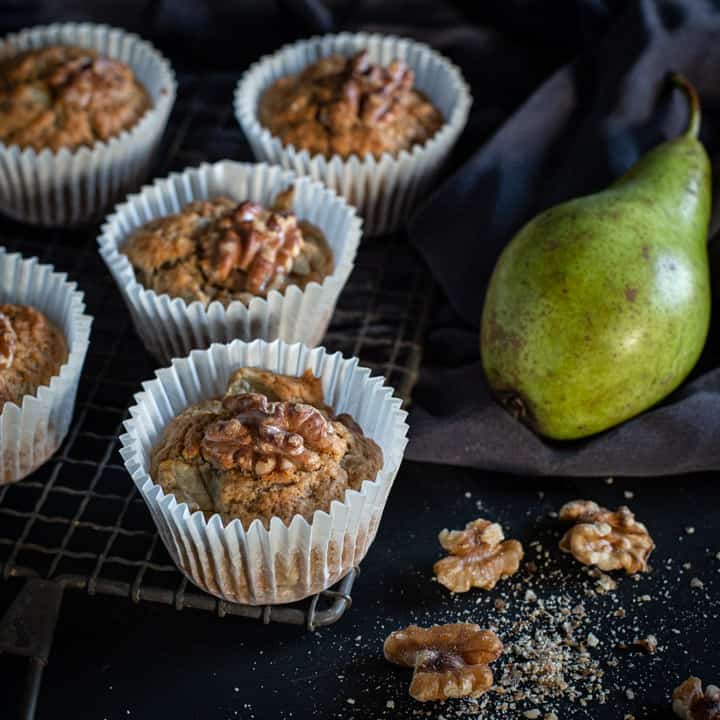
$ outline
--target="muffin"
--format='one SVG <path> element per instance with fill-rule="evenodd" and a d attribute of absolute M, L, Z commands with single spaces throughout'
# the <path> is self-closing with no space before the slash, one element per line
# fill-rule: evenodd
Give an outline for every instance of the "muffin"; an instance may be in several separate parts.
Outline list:
<path fill-rule="evenodd" d="M 22 148 L 32 148 L 39 153 L 44 147 L 56 152 L 63 148 L 74 150 L 82 146 L 91 147 L 96 141 L 106 141 L 133 127 L 150 107 L 151 102 L 147 92 L 125 63 L 102 56 L 91 48 L 54 45 L 22 52 L 0 62 L 0 140 L 7 145 L 17 145 Z"/>
<path fill-rule="evenodd" d="M 84 23 L 63 23 L 26 29 L 0 39 L 0 211 L 20 221 L 51 226 L 63 226 L 98 220 L 103 210 L 144 181 L 167 122 L 175 98 L 176 82 L 169 64 L 154 48 L 135 35 L 103 25 Z"/>
<path fill-rule="evenodd" d="M 24 396 L 36 394 L 39 387 L 49 385 L 52 377 L 58 375 L 61 367 L 67 360 L 68 354 L 66 341 L 61 331 L 42 313 L 32 307 L 14 304 L 1 304 L 0 309 L 0 412 L 8 402 L 22 405 Z"/>
<path fill-rule="evenodd" d="M 323 339 L 340 293 L 352 270 L 361 234 L 361 222 L 352 208 L 321 184 L 277 167 L 223 161 L 177 172 L 130 197 L 107 220 L 98 239 L 101 254 L 129 308 L 135 328 L 147 349 L 162 363 L 217 342 L 260 339 L 317 344 Z"/>
<path fill-rule="evenodd" d="M 290 284 L 303 288 L 310 282 L 320 283 L 333 269 L 332 253 L 321 230 L 308 222 L 300 220 L 291 212 L 293 187 L 277 195 L 271 208 L 267 209 L 258 203 L 250 201 L 237 202 L 225 197 L 188 203 L 180 212 L 153 220 L 137 229 L 122 248 L 133 268 L 138 282 L 147 288 L 174 298 L 181 298 L 188 303 L 199 301 L 205 306 L 216 300 L 226 305 L 234 300 L 248 304 L 253 297 L 266 297 L 270 291 L 284 292 Z"/>
<path fill-rule="evenodd" d="M 72 419 L 78 383 L 87 350 L 92 319 L 84 313 L 83 294 L 61 273 L 55 272 L 51 266 L 38 263 L 36 258 L 25 259 L 0 247 L 0 278 L 5 278 L 5 284 L 0 286 L 0 423 L 0 485 L 21 480 L 50 458 L 67 434 Z"/>
<path fill-rule="evenodd" d="M 361 33 L 343 33 L 299 41 L 259 60 L 245 72 L 235 92 L 235 113 L 256 158 L 316 178 L 343 196 L 363 216 L 366 234 L 376 235 L 398 229 L 427 192 L 464 127 L 472 99 L 458 68 L 428 46 L 400 37 Z"/>
<path fill-rule="evenodd" d="M 293 602 L 330 587 L 364 559 L 376 534 L 407 441 L 406 414 L 390 388 L 351 358 L 298 344 L 235 341 L 193 353 L 156 372 L 156 378 L 144 383 L 120 439 L 123 460 L 155 522 L 166 548 L 181 571 L 198 587 L 228 601 L 257 605 Z"/>
<path fill-rule="evenodd" d="M 151 475 L 167 494 L 173 493 L 179 502 L 186 502 L 191 512 L 200 509 L 208 519 L 217 512 L 226 523 L 237 517 L 246 528 L 257 518 L 266 528 L 275 516 L 288 526 L 296 514 L 311 522 L 315 510 L 328 511 L 333 500 L 342 502 L 348 489 L 359 490 L 365 480 L 374 480 L 382 464 L 382 451 L 374 441 L 364 436 L 362 430 L 349 415 L 337 415 L 324 403 L 321 382 L 308 370 L 299 378 L 246 367 L 232 373 L 225 396 L 192 405 L 171 421 L 162 440 L 152 452 Z"/>
<path fill-rule="evenodd" d="M 350 58 L 334 55 L 319 59 L 298 74 L 277 79 L 263 94 L 258 109 L 259 122 L 285 144 L 329 157 L 336 154 L 345 159 L 354 154 L 362 157 L 369 153 L 379 158 L 384 152 L 393 155 L 424 143 L 435 135 L 444 122 L 442 115 L 422 93 L 413 87 L 414 73 L 404 60 L 395 59 L 387 67 L 371 62 L 368 51 L 363 49 Z"/>

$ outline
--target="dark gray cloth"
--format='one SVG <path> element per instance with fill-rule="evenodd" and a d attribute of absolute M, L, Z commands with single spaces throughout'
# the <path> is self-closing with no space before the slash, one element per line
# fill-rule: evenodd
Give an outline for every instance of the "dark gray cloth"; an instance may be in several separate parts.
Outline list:
<path fill-rule="evenodd" d="M 411 439 L 407 454 L 412 459 L 527 473 L 581 475 L 656 475 L 720 468 L 720 372 L 717 368 L 720 326 L 716 319 L 702 359 L 689 380 L 665 402 L 633 420 L 593 438 L 571 443 L 548 443 L 511 418 L 489 395 L 479 360 L 478 328 L 486 285 L 500 251 L 522 224 L 541 210 L 572 197 L 601 190 L 653 146 L 681 131 L 687 118 L 685 102 L 662 81 L 670 69 L 684 72 L 698 88 L 703 108 L 702 138 L 714 162 L 720 158 L 720 10 L 702 0 L 646 1 L 628 2 L 603 37 L 587 47 L 575 61 L 554 73 L 430 199 L 412 221 L 409 235 L 432 269 L 449 305 L 439 302 L 410 419 Z M 475 104 L 483 104 L 483 94 L 475 87 Z"/>

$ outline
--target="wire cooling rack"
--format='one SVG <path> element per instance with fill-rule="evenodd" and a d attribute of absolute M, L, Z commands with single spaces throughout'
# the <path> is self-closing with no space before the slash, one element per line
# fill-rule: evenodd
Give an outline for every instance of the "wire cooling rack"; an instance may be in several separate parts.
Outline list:
<path fill-rule="evenodd" d="M 180 608 L 188 607 L 273 621 L 303 624 L 310 628 L 335 622 L 350 605 L 355 570 L 333 588 L 292 606 L 254 607 L 225 603 L 193 587 L 171 562 L 145 506 L 120 461 L 117 438 L 130 403 L 142 380 L 152 377 L 156 365 L 134 334 L 126 308 L 96 250 L 97 226 L 74 229 L 36 229 L 0 219 L 0 244 L 54 265 L 79 283 L 94 321 L 91 342 L 79 390 L 74 420 L 67 438 L 54 457 L 24 481 L 0 488 L 0 578 L 26 577 L 100 594 L 125 597 L 134 602 L 150 601 Z M 418 374 L 423 333 L 431 297 L 430 277 L 409 246 L 396 236 L 363 241 L 353 274 L 341 297 L 324 344 L 332 350 L 359 357 L 362 363 L 384 376 L 406 402 Z M 156 177 L 197 163 L 225 158 L 251 159 L 250 151 L 232 114 L 231 99 L 234 77 L 222 76 L 211 78 L 184 78 L 155 172 Z"/>

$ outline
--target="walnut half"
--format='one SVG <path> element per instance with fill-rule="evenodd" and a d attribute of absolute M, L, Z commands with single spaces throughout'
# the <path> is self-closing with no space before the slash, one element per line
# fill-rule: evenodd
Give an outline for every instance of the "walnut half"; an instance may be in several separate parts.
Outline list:
<path fill-rule="evenodd" d="M 453 592 L 466 592 L 472 587 L 488 590 L 492 589 L 500 579 L 513 575 L 518 569 L 524 554 L 522 544 L 516 540 L 505 540 L 501 526 L 484 519 L 477 519 L 467 524 L 463 531 L 442 530 L 439 535 L 440 544 L 451 554 L 435 563 L 434 572 L 439 582 Z"/>
<path fill-rule="evenodd" d="M 655 546 L 645 526 L 636 520 L 634 515 L 627 506 L 622 506 L 614 512 L 601 507 L 592 501 L 576 500 L 566 504 L 560 511 L 559 516 L 561 520 L 575 523 L 565 534 L 560 542 L 560 549 L 564 552 L 572 554 L 578 561 L 586 565 L 594 565 L 604 571 L 623 569 L 629 574 L 646 571 L 648 558 Z"/>
<path fill-rule="evenodd" d="M 673 712 L 684 720 L 720 720 L 720 688 L 708 684 L 703 693 L 702 682 L 699 678 L 691 676 L 675 689 L 673 696 Z"/>
<path fill-rule="evenodd" d="M 420 701 L 441 701 L 455 697 L 478 697 L 493 685 L 493 675 L 488 665 L 499 658 L 503 649 L 502 643 L 493 631 L 481 629 L 478 625 L 469 623 L 456 623 L 423 628 L 413 625 L 390 634 L 384 642 L 384 654 L 386 659 L 395 664 L 415 668 L 409 692 L 414 699 Z"/>
<path fill-rule="evenodd" d="M 292 270 L 294 261 L 300 253 L 303 243 L 303 237 L 295 216 L 288 212 L 267 211 L 256 203 L 248 201 L 239 205 L 215 221 L 214 230 L 209 233 L 209 247 L 205 249 L 207 260 L 206 271 L 213 282 L 224 284 L 230 280 L 233 273 L 239 270 L 246 273 L 246 290 L 254 295 L 266 292 L 275 280 L 289 274 Z M 283 192 L 280 203 L 289 203 L 288 197 Z"/>
<path fill-rule="evenodd" d="M 278 468 L 282 470 L 295 466 L 307 470 L 316 469 L 320 463 L 319 453 L 328 452 L 341 453 L 343 442 L 336 434 L 332 426 L 319 410 L 307 403 L 271 402 L 263 395 L 256 393 L 242 393 L 228 396 L 223 401 L 223 408 L 231 413 L 228 419 L 215 421 L 206 427 L 201 445 L 201 451 L 206 460 L 220 470 L 229 470 L 236 467 L 244 471 L 253 471 L 258 475 L 264 475 Z"/>

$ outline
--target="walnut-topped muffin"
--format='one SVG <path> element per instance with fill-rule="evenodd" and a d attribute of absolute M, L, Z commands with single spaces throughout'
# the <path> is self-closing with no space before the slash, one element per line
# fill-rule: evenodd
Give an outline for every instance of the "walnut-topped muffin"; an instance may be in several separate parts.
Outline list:
<path fill-rule="evenodd" d="M 0 63 L 0 141 L 7 145 L 15 145 L 40 151 L 45 148 L 55 151 L 65 148 L 72 150 L 107 140 L 134 126 L 151 106 L 149 95 L 135 77 L 132 70 L 122 62 L 101 56 L 93 49 L 56 45 L 23 52 Z"/>
<path fill-rule="evenodd" d="M 187 205 L 178 213 L 153 220 L 135 231 L 121 249 L 132 265 L 138 282 L 155 292 L 181 298 L 188 302 L 199 301 L 206 305 L 215 300 L 227 304 L 237 299 L 246 304 L 255 296 L 264 297 L 272 290 L 283 292 L 290 284 L 304 288 L 310 281 L 321 282 L 333 269 L 332 253 L 321 230 L 308 222 L 300 220 L 289 211 L 293 193 L 291 188 L 277 196 L 273 208 L 267 209 L 252 201 L 237 202 L 225 197 L 193 202 Z"/>
<path fill-rule="evenodd" d="M 35 395 L 39 387 L 48 385 L 53 376 L 58 375 L 61 367 L 68 359 L 67 343 L 61 331 L 43 314 L 32 307 L 14 304 L 1 304 L 0 309 L 0 412 L 7 402 L 13 402 L 20 406 L 25 395 Z"/>
<path fill-rule="evenodd" d="M 301 378 L 277 374 L 268 371 L 245 367 L 236 371 L 230 379 L 225 396 L 192 405 L 171 421 L 151 457 L 151 477 L 168 493 L 174 494 L 179 502 L 186 502 L 192 511 L 201 510 L 207 517 L 218 512 L 226 522 L 238 517 L 246 528 L 256 518 L 267 527 L 274 516 L 288 524 L 297 513 L 309 521 L 316 510 L 328 511 L 333 500 L 343 501 L 347 489 L 359 490 L 364 480 L 374 480 L 383 463 L 382 450 L 372 439 L 366 437 L 355 421 L 347 415 L 337 415 L 324 403 L 321 382 L 308 370 Z"/>
<path fill-rule="evenodd" d="M 443 116 L 420 91 L 413 87 L 414 73 L 403 60 L 394 60 L 386 67 L 371 62 L 367 51 L 363 50 L 351 58 L 335 55 L 320 59 L 299 74 L 282 78 L 273 83 L 263 95 L 259 103 L 258 116 L 260 123 L 285 144 L 317 154 L 328 156 L 336 154 L 346 158 L 352 155 L 364 156 L 369 153 L 377 157 L 384 153 L 396 154 L 428 140 L 443 126 Z"/>

